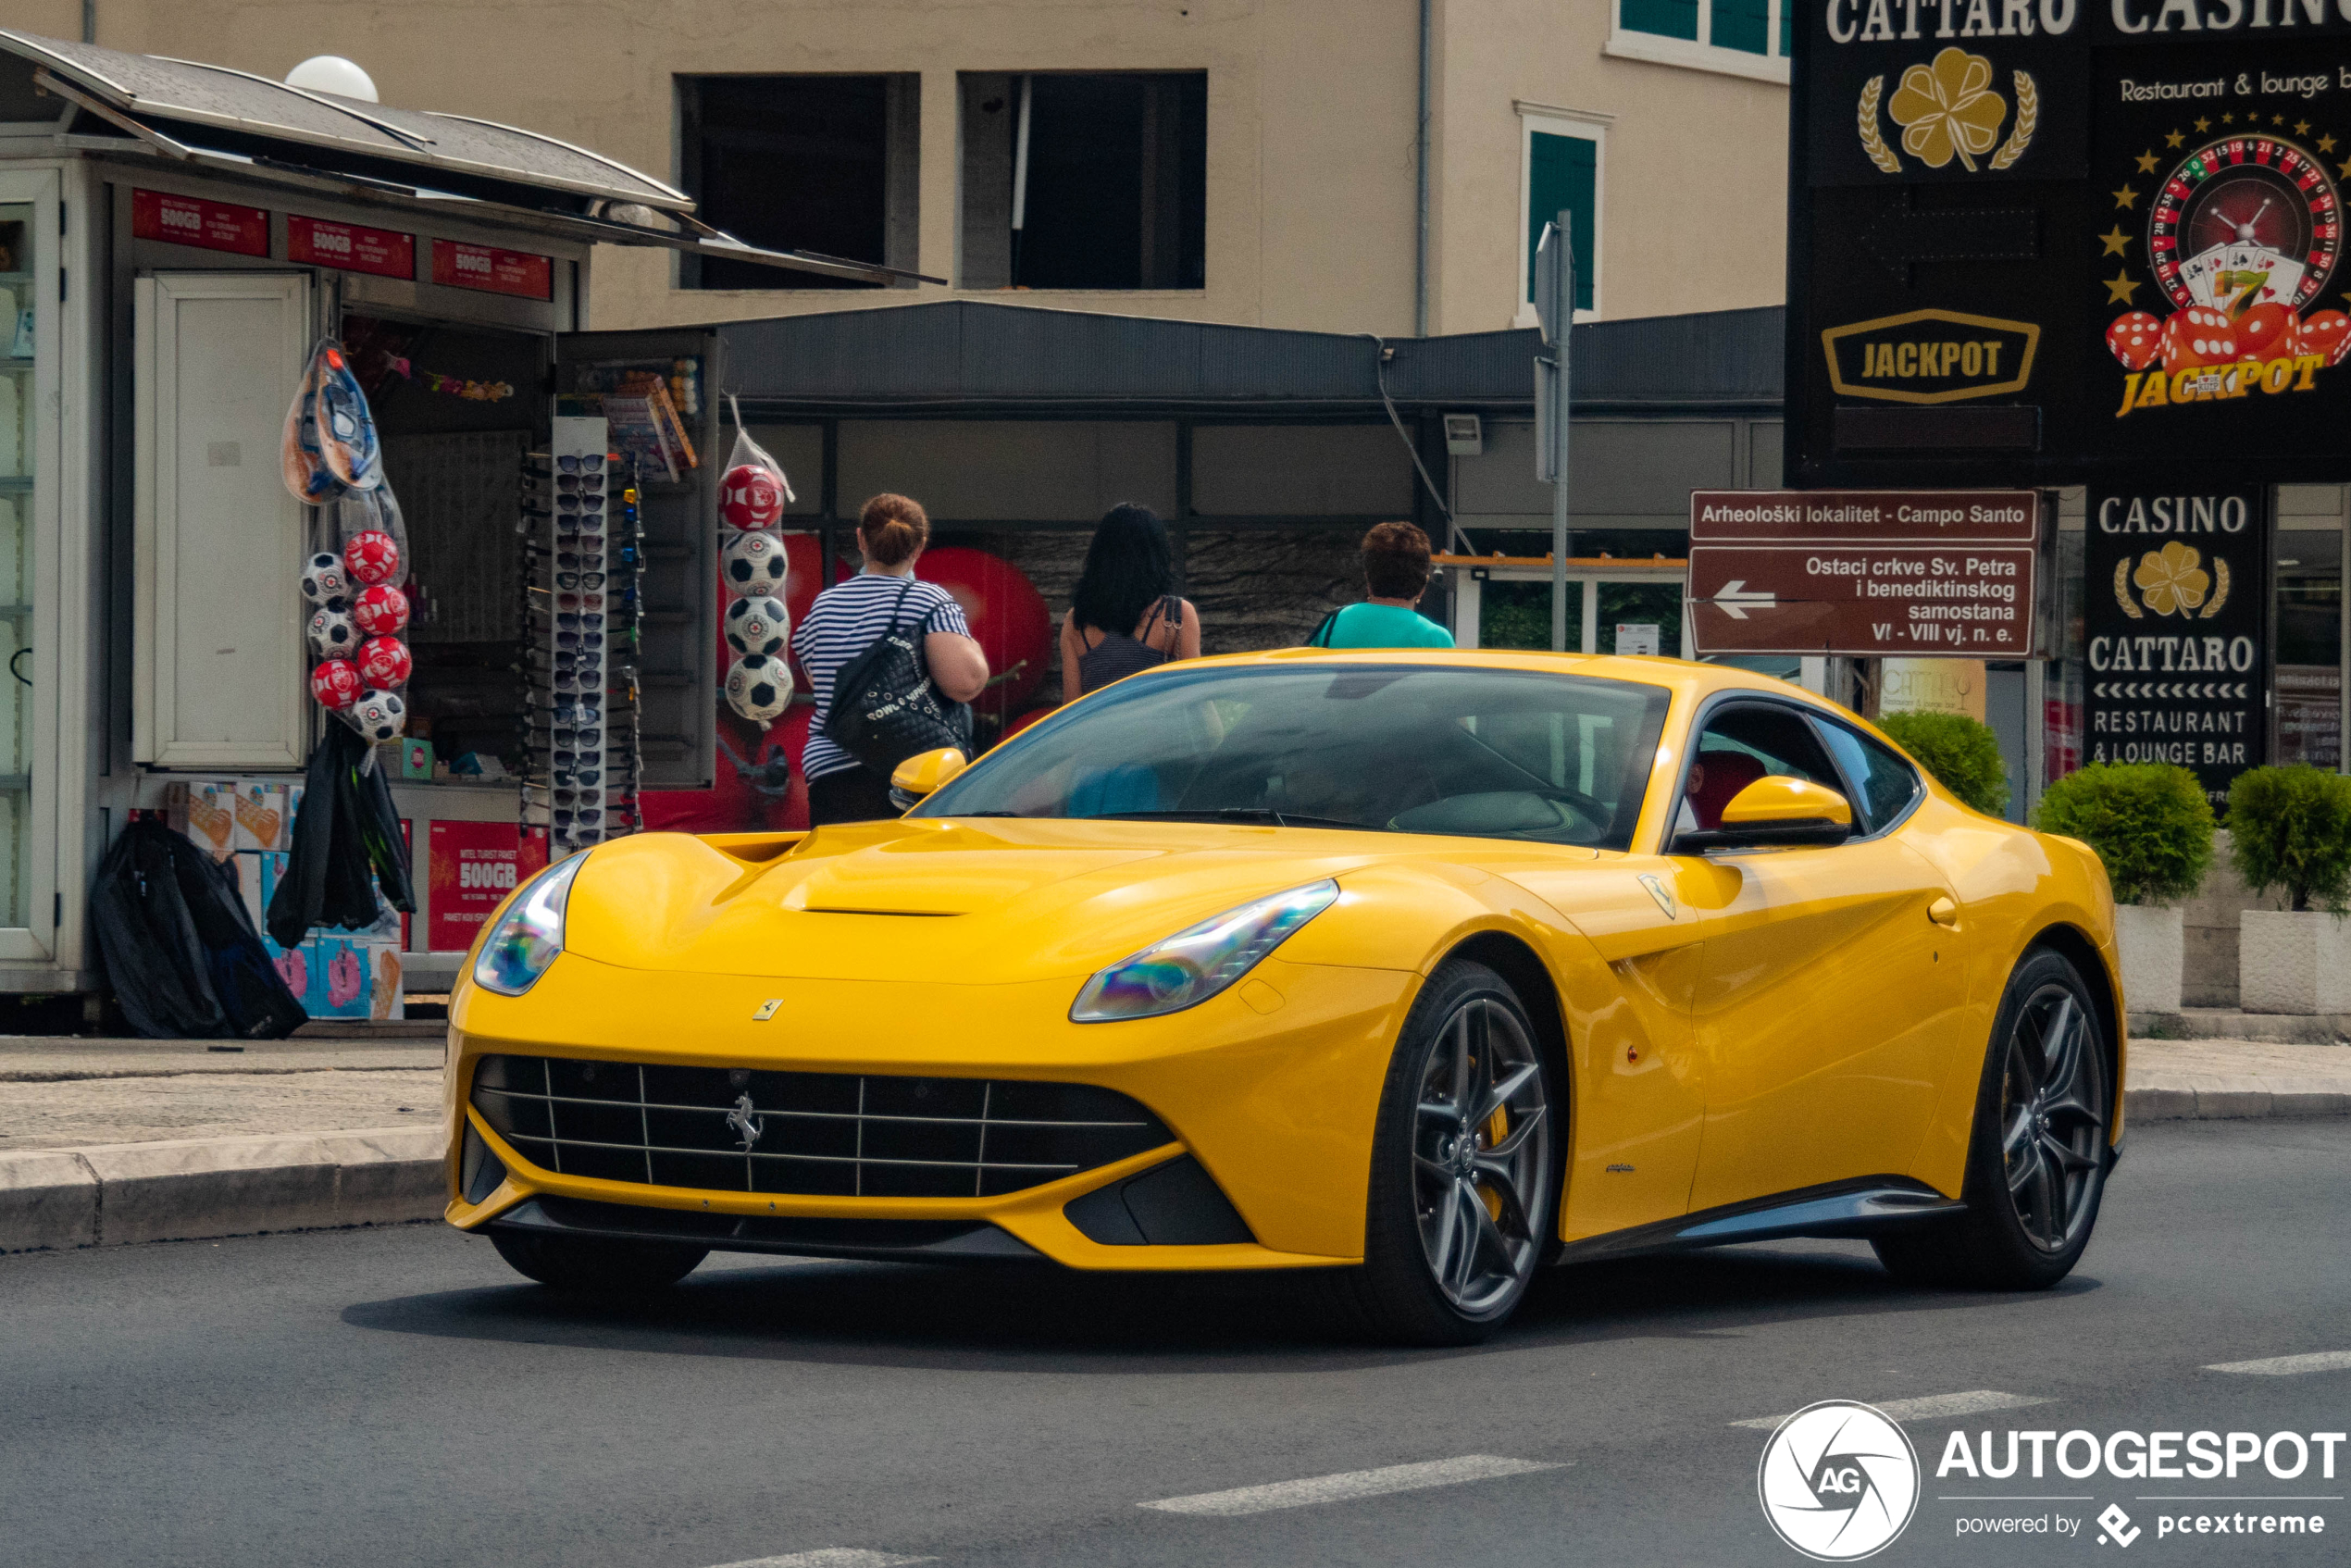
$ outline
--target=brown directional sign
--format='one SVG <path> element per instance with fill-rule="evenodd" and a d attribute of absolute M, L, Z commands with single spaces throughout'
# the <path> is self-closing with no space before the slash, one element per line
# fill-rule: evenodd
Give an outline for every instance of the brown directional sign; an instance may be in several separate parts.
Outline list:
<path fill-rule="evenodd" d="M 1694 492 L 1687 584 L 1697 651 L 1702 654 L 1750 653 L 2022 658 L 2034 653 L 2041 522 L 2041 500 L 2031 491 L 1955 492 Z"/>

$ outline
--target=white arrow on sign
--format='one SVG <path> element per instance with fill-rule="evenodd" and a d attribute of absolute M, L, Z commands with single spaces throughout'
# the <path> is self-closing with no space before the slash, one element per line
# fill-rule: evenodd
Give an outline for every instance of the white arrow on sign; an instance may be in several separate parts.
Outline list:
<path fill-rule="evenodd" d="M 1760 591 L 1744 591 L 1744 579 L 1728 581 L 1709 603 L 1713 603 L 1724 610 L 1731 617 L 1745 621 L 1749 608 L 1769 608 L 1776 605 L 1775 593 Z"/>

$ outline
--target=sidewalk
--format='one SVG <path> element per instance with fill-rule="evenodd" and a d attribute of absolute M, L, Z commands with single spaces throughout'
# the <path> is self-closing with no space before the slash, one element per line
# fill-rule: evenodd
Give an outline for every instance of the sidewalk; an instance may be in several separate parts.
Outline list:
<path fill-rule="evenodd" d="M 441 1118 L 444 1046 L 438 1039 L 304 1039 L 249 1043 L 242 1052 L 212 1051 L 203 1042 L 0 1037 L 0 1251 L 429 1219 L 442 1213 L 444 1137 Z M 2351 1045 L 2142 1039 L 2133 1040 L 2127 1114 L 2133 1122 L 2351 1115 Z"/>

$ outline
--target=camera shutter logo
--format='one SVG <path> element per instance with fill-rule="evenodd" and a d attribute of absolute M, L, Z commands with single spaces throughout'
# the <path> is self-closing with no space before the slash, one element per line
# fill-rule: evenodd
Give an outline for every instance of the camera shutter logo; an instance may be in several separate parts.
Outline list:
<path fill-rule="evenodd" d="M 1878 1410 L 1849 1400 L 1826 1400 L 1807 1407 L 1783 1421 L 1767 1443 L 1758 1471 L 1759 1497 L 1768 1522 L 1786 1544 L 1804 1556 L 1824 1562 L 1849 1562 L 1871 1556 L 1898 1537 L 1913 1515 L 1920 1492 L 1920 1468 L 1915 1450 L 1900 1426 Z"/>

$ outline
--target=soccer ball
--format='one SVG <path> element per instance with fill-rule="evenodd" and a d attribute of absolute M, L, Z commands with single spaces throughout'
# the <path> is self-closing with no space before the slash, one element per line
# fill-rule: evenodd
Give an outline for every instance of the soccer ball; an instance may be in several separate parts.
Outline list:
<path fill-rule="evenodd" d="M 366 588 L 353 603 L 351 616 L 360 629 L 371 638 L 394 636 L 404 628 L 409 621 L 409 605 L 405 595 L 399 589 L 383 584 Z"/>
<path fill-rule="evenodd" d="M 743 718 L 761 725 L 771 723 L 788 709 L 793 688 L 791 676 L 780 658 L 753 653 L 736 659 L 726 678 L 724 691 L 729 705 Z"/>
<path fill-rule="evenodd" d="M 764 593 L 781 595 L 790 571 L 783 541 L 776 533 L 764 531 L 741 532 L 728 541 L 723 553 L 723 572 L 728 584 L 737 593 L 754 595 Z"/>
<path fill-rule="evenodd" d="M 781 517 L 784 503 L 782 489 L 774 473 L 754 464 L 740 464 L 728 469 L 721 480 L 719 508 L 723 520 L 735 529 L 746 531 L 771 528 Z"/>
<path fill-rule="evenodd" d="M 400 554 L 396 543 L 390 534 L 380 529 L 367 529 L 355 534 L 344 543 L 343 565 L 350 579 L 365 585 L 374 585 L 396 580 L 400 566 Z"/>
<path fill-rule="evenodd" d="M 344 715 L 364 739 L 372 743 L 380 743 L 396 739 L 404 732 L 406 720 L 404 703 L 397 693 L 371 688 L 361 694 Z"/>
<path fill-rule="evenodd" d="M 408 684 L 412 670 L 411 655 L 404 643 L 392 637 L 375 637 L 360 645 L 355 662 L 358 675 L 372 688 L 400 688 Z"/>
<path fill-rule="evenodd" d="M 789 634 L 789 614 L 783 603 L 774 597 L 755 596 L 736 599 L 725 614 L 725 635 L 729 645 L 741 654 L 775 655 L 782 651 Z"/>
<path fill-rule="evenodd" d="M 313 698 L 327 709 L 339 711 L 350 707 L 358 698 L 363 689 L 363 682 L 352 663 L 338 657 L 320 662 L 314 669 L 310 682 Z"/>
<path fill-rule="evenodd" d="M 314 655 L 322 659 L 344 659 L 356 648 L 360 639 L 350 613 L 333 603 L 315 610 L 307 624 L 307 637 Z"/>
<path fill-rule="evenodd" d="M 345 600 L 350 592 L 350 582 L 341 557 L 333 553 L 319 553 L 309 558 L 301 579 L 301 590 L 305 600 L 313 604 L 327 605 Z"/>

